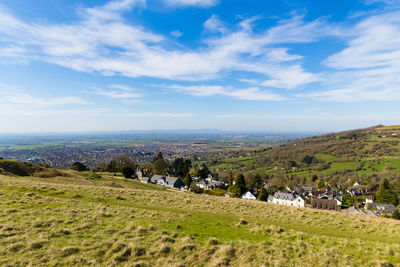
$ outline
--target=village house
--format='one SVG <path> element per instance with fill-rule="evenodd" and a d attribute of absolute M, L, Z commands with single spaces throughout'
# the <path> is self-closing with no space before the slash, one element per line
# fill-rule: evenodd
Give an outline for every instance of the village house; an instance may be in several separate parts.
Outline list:
<path fill-rule="evenodd" d="M 393 213 L 396 209 L 396 208 L 393 204 L 377 203 L 371 203 L 369 207 L 369 208 L 377 210 L 375 211 L 379 213 L 381 214 L 384 213 Z"/>
<path fill-rule="evenodd" d="M 152 180 L 156 182 L 159 185 L 167 187 L 175 188 L 179 188 L 183 186 L 184 185 L 180 179 L 176 177 L 164 176 L 158 175 L 154 175 L 152 178 Z"/>
<path fill-rule="evenodd" d="M 278 192 L 272 197 L 268 197 L 268 202 L 271 202 L 276 204 L 283 205 L 299 207 L 305 207 L 305 205 L 306 201 L 304 197 L 295 193 L 291 193 L 282 191 L 283 192 Z"/>
<path fill-rule="evenodd" d="M 326 192 L 321 194 L 316 198 L 321 199 L 333 200 L 336 201 L 336 205 L 339 206 L 341 206 L 343 201 L 342 196 L 335 195 L 334 193 L 330 193 Z"/>
<path fill-rule="evenodd" d="M 256 200 L 256 197 L 252 192 L 248 191 L 246 192 L 242 195 L 242 199 L 255 200 Z"/>
<path fill-rule="evenodd" d="M 203 180 L 196 182 L 196 186 L 201 187 L 199 188 L 211 190 L 215 188 L 221 188 L 221 189 L 225 188 L 225 184 L 222 182 L 212 180 L 208 178 L 204 179 L 206 180 Z"/>

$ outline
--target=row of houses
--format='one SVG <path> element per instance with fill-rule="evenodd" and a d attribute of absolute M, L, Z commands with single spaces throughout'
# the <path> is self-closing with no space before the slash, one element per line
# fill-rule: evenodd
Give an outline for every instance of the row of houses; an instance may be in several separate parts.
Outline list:
<path fill-rule="evenodd" d="M 287 188 L 287 191 L 282 191 L 278 192 L 273 195 L 268 196 L 267 202 L 282 205 L 297 207 L 306 207 L 306 199 L 311 198 L 311 207 L 317 209 L 334 210 L 338 210 L 343 202 L 342 194 L 333 189 L 331 189 L 324 191 L 315 190 L 311 187 L 299 186 L 292 186 Z M 343 212 L 354 213 L 361 213 L 373 216 L 378 216 L 396 211 L 396 207 L 391 204 L 375 203 L 376 201 L 366 198 L 365 209 L 360 209 L 353 207 L 343 210 Z M 137 177 L 141 182 L 146 183 L 157 184 L 165 187 L 176 188 L 183 188 L 184 186 L 183 182 L 177 177 L 158 175 L 154 175 L 150 178 L 141 176 Z M 215 181 L 210 177 L 203 179 L 196 177 L 192 177 L 193 181 L 199 188 L 211 190 L 215 188 L 226 189 L 228 185 L 225 182 Z M 257 200 L 257 193 L 252 190 L 247 190 L 242 196 L 243 199 L 253 200 Z M 270 189 L 270 185 L 266 184 L 263 186 L 267 189 Z M 229 192 L 224 196 L 230 196 Z"/>

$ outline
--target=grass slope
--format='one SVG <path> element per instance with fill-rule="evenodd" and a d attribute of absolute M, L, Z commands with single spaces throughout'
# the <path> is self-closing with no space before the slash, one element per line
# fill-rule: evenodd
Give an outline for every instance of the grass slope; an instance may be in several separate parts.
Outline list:
<path fill-rule="evenodd" d="M 84 174 L 69 172 L 67 177 L 48 178 L 0 176 L 0 265 L 84 265 L 107 266 L 118 265 L 139 266 L 292 266 L 300 264 L 304 266 L 387 266 L 400 264 L 400 222 L 390 219 L 351 215 L 332 212 L 279 206 L 263 202 L 223 198 L 164 189 L 154 185 L 145 185 L 135 181 L 112 177 L 102 173 L 102 178 L 90 179 Z"/>

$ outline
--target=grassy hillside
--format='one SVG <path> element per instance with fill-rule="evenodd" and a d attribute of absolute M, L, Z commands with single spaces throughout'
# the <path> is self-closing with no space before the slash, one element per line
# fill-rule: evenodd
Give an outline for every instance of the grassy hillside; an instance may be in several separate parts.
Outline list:
<path fill-rule="evenodd" d="M 392 180 L 399 176 L 400 172 L 400 126 L 391 126 L 385 127 L 377 126 L 375 127 L 329 134 L 296 140 L 287 144 L 273 147 L 266 149 L 209 155 L 205 161 L 214 171 L 222 173 L 231 171 L 236 172 L 246 172 L 253 175 L 258 174 L 265 176 L 274 176 L 281 180 L 287 180 L 294 176 L 298 180 L 292 183 L 301 183 L 312 184 L 311 177 L 315 175 L 332 184 L 350 184 L 356 180 L 363 180 L 368 183 L 372 180 L 377 183 L 377 178 L 384 176 Z M 308 155 L 310 162 L 305 162 Z"/>
<path fill-rule="evenodd" d="M 145 185 L 135 181 L 112 177 L 108 174 L 77 173 L 69 171 L 63 177 L 43 178 L 0 175 L 0 265 L 84 265 L 107 266 L 113 265 L 142 266 L 290 266 L 298 265 L 309 266 L 386 266 L 400 265 L 400 221 L 334 212 L 278 206 L 263 202 L 224 198 L 165 189 L 154 185 Z"/>

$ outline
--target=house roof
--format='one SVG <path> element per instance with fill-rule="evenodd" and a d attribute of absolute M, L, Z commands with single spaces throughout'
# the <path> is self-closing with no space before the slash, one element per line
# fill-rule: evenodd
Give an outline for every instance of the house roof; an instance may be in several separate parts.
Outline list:
<path fill-rule="evenodd" d="M 165 178 L 165 176 L 161 175 L 154 175 L 151 177 L 153 178 L 151 179 L 156 181 L 162 178 Z"/>
<path fill-rule="evenodd" d="M 304 200 L 305 200 L 305 198 L 297 194 L 285 192 L 286 191 L 281 191 L 283 192 L 277 192 L 274 196 L 274 198 L 280 199 L 293 201 L 294 200 L 299 197 L 300 198 Z"/>
<path fill-rule="evenodd" d="M 176 181 L 180 179 L 177 177 L 172 177 L 168 176 L 164 178 L 166 179 L 165 180 L 167 183 L 172 185 L 175 184 Z"/>
<path fill-rule="evenodd" d="M 250 191 L 246 191 L 243 195 L 242 193 L 242 197 L 249 194 L 253 196 L 253 197 L 257 197 Z"/>

